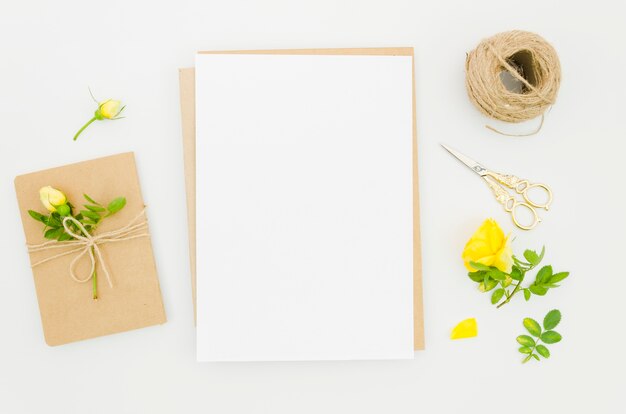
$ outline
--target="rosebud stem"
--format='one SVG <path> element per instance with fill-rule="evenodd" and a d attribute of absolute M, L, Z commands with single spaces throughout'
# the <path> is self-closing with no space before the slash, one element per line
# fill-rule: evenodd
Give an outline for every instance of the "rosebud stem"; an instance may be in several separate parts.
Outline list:
<path fill-rule="evenodd" d="M 520 280 L 514 288 L 514 289 L 510 295 L 502 302 L 499 304 L 498 304 L 496 308 L 498 309 L 510 301 L 513 296 L 520 290 L 520 286 L 522 281 Z"/>
<path fill-rule="evenodd" d="M 77 140 L 78 136 L 92 123 L 97 119 L 94 115 L 94 117 L 88 121 L 85 125 L 83 125 L 75 135 L 73 139 L 74 141 Z"/>

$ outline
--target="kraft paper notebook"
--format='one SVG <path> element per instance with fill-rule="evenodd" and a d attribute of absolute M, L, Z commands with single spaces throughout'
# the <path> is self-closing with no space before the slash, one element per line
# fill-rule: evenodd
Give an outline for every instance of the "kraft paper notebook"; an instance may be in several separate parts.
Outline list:
<path fill-rule="evenodd" d="M 276 51 L 241 52 L 232 53 L 268 55 L 276 54 L 297 55 L 333 55 L 372 56 L 407 56 L 408 60 L 403 63 L 411 73 L 407 89 L 409 93 L 410 105 L 409 133 L 412 137 L 405 150 L 409 156 L 409 169 L 413 179 L 408 181 L 412 187 L 412 215 L 414 219 L 412 223 L 413 230 L 412 258 L 413 265 L 412 270 L 413 282 L 410 288 L 414 290 L 412 308 L 414 316 L 410 322 L 414 326 L 412 330 L 412 348 L 423 349 L 423 326 L 421 290 L 421 280 L 419 234 L 419 216 L 417 186 L 416 146 L 412 68 L 412 49 L 368 49 L 332 50 Z M 184 69 L 180 71 L 181 91 L 181 105 L 182 111 L 186 174 L 190 229 L 190 244 L 192 271 L 192 282 L 194 293 L 194 302 L 196 293 L 195 284 L 195 205 L 194 168 L 195 154 L 194 73 L 194 69 Z M 217 356 L 216 360 L 225 359 L 237 359 L 234 355 Z M 347 70 L 354 70 L 357 66 L 347 66 Z M 280 355 L 270 357 L 270 359 L 282 359 Z M 214 355 L 209 355 L 208 359 L 213 359 Z M 319 359 L 327 359 L 322 355 Z M 339 63 L 339 69 L 344 64 Z M 382 65 L 381 70 L 387 70 Z M 299 359 L 297 355 L 292 359 Z M 265 359 L 262 355 L 259 359 Z M 314 355 L 312 359 L 318 359 Z"/>
<path fill-rule="evenodd" d="M 28 209 L 48 215 L 39 198 L 39 189 L 45 186 L 51 186 L 64 192 L 76 211 L 84 209 L 83 204 L 94 204 L 85 200 L 84 192 L 103 205 L 120 195 L 126 198 L 126 204 L 121 210 L 102 220 L 94 234 L 103 234 L 122 228 L 133 222 L 142 224 L 141 230 L 132 234 L 139 237 L 110 240 L 98 246 L 110 275 L 112 287 L 108 286 L 101 262 L 97 262 L 98 299 L 94 300 L 92 294 L 92 282 L 79 283 L 70 277 L 70 265 L 80 252 L 68 254 L 33 267 L 32 271 L 38 300 L 45 340 L 48 345 L 57 345 L 164 323 L 166 321 L 149 232 L 145 224 L 144 205 L 133 153 L 125 153 L 77 163 L 18 176 L 14 181 L 27 244 L 36 245 L 47 241 L 44 237 L 44 225 L 29 216 Z M 50 250 L 36 251 L 29 253 L 31 265 L 62 252 L 74 249 L 77 245 Z M 75 271 L 77 279 L 84 279 L 90 275 L 90 262 L 87 254 L 77 261 Z M 55 245 L 68 242 L 59 242 L 47 240 Z"/>

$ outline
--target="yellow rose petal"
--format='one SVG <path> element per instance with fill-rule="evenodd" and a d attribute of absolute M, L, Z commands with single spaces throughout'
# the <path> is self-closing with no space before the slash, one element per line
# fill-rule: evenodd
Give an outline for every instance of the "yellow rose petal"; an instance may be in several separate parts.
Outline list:
<path fill-rule="evenodd" d="M 53 213 L 58 210 L 55 208 L 66 204 L 67 200 L 65 194 L 58 190 L 50 186 L 44 186 L 39 191 L 40 200 L 46 209 Z"/>
<path fill-rule="evenodd" d="M 117 100 L 108 99 L 110 100 L 100 102 L 99 107 L 100 114 L 105 118 L 112 119 L 119 115 L 121 106 L 121 102 Z"/>
<path fill-rule="evenodd" d="M 510 273 L 512 269 L 513 261 L 513 255 L 512 250 L 510 246 L 510 236 L 507 236 L 502 247 L 496 254 L 494 260 L 493 265 L 502 271 L 506 273 Z"/>
<path fill-rule="evenodd" d="M 512 255 L 512 251 L 510 247 L 510 236 L 505 237 L 504 233 L 495 220 L 487 218 L 466 244 L 462 254 L 462 258 L 466 267 L 470 271 L 476 271 L 470 264 L 472 261 L 490 266 L 494 266 L 504 272 L 509 273 L 513 264 Z"/>
<path fill-rule="evenodd" d="M 469 338 L 477 336 L 478 332 L 477 322 L 475 318 L 471 318 L 463 320 L 454 327 L 450 336 L 450 339 L 454 340 L 459 339 Z"/>

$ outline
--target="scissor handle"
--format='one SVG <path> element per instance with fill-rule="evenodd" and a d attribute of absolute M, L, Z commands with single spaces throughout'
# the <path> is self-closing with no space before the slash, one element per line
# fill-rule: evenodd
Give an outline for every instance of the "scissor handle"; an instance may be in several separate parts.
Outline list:
<path fill-rule="evenodd" d="M 494 193 L 498 202 L 502 204 L 506 212 L 510 213 L 514 223 L 519 229 L 528 230 L 533 229 L 541 220 L 535 209 L 530 203 L 517 201 L 515 197 L 511 195 L 497 183 L 501 180 L 494 181 L 488 176 L 484 176 L 485 180 L 488 184 Z M 532 222 L 527 225 L 519 222 L 516 213 L 520 208 L 524 208 L 530 211 L 533 218 Z"/>
<path fill-rule="evenodd" d="M 515 201 L 510 211 L 513 221 L 518 228 L 525 230 L 530 230 L 534 228 L 541 220 L 536 211 L 531 205 L 525 202 L 521 202 Z M 519 222 L 517 218 L 516 213 L 520 208 L 524 208 L 530 211 L 532 215 L 533 219 L 529 225 L 525 225 Z"/>
<path fill-rule="evenodd" d="M 553 195 L 551 189 L 547 185 L 540 183 L 531 184 L 528 180 L 520 178 L 516 176 L 507 174 L 501 174 L 489 171 L 487 174 L 502 184 L 512 189 L 517 193 L 522 195 L 526 202 L 530 205 L 537 208 L 541 208 L 548 210 L 553 199 Z M 546 192 L 547 200 L 543 203 L 536 203 L 528 196 L 528 191 L 534 188 L 540 188 Z"/>
<path fill-rule="evenodd" d="M 548 211 L 553 198 L 552 190 L 546 185 L 541 183 L 535 183 L 527 186 L 525 190 L 521 193 L 524 198 L 528 204 L 532 205 L 533 207 L 542 208 Z M 531 200 L 528 195 L 528 191 L 533 188 L 542 188 L 546 192 L 547 196 L 547 201 L 543 203 L 536 203 Z"/>

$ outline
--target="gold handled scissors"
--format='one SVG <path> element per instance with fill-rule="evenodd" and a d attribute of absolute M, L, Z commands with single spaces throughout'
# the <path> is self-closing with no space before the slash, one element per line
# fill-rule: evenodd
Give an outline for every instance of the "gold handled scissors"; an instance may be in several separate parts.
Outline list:
<path fill-rule="evenodd" d="M 464 164 L 484 179 L 492 190 L 496 198 L 504 207 L 505 211 L 511 214 L 513 221 L 518 228 L 525 230 L 529 230 L 534 228 L 541 220 L 536 210 L 538 208 L 548 210 L 553 198 L 552 192 L 547 185 L 538 183 L 532 184 L 528 180 L 519 178 L 513 175 L 502 174 L 491 171 L 472 159 L 452 149 L 445 145 L 441 144 L 444 148 Z M 520 208 L 528 210 L 531 214 L 532 218 L 532 222 L 526 225 L 519 222 L 516 213 Z M 546 201 L 542 202 L 535 202 L 529 195 L 529 191 L 533 189 L 542 189 L 547 195 Z M 523 197 L 523 201 L 518 200 L 505 189 L 505 187 L 512 189 Z"/>

